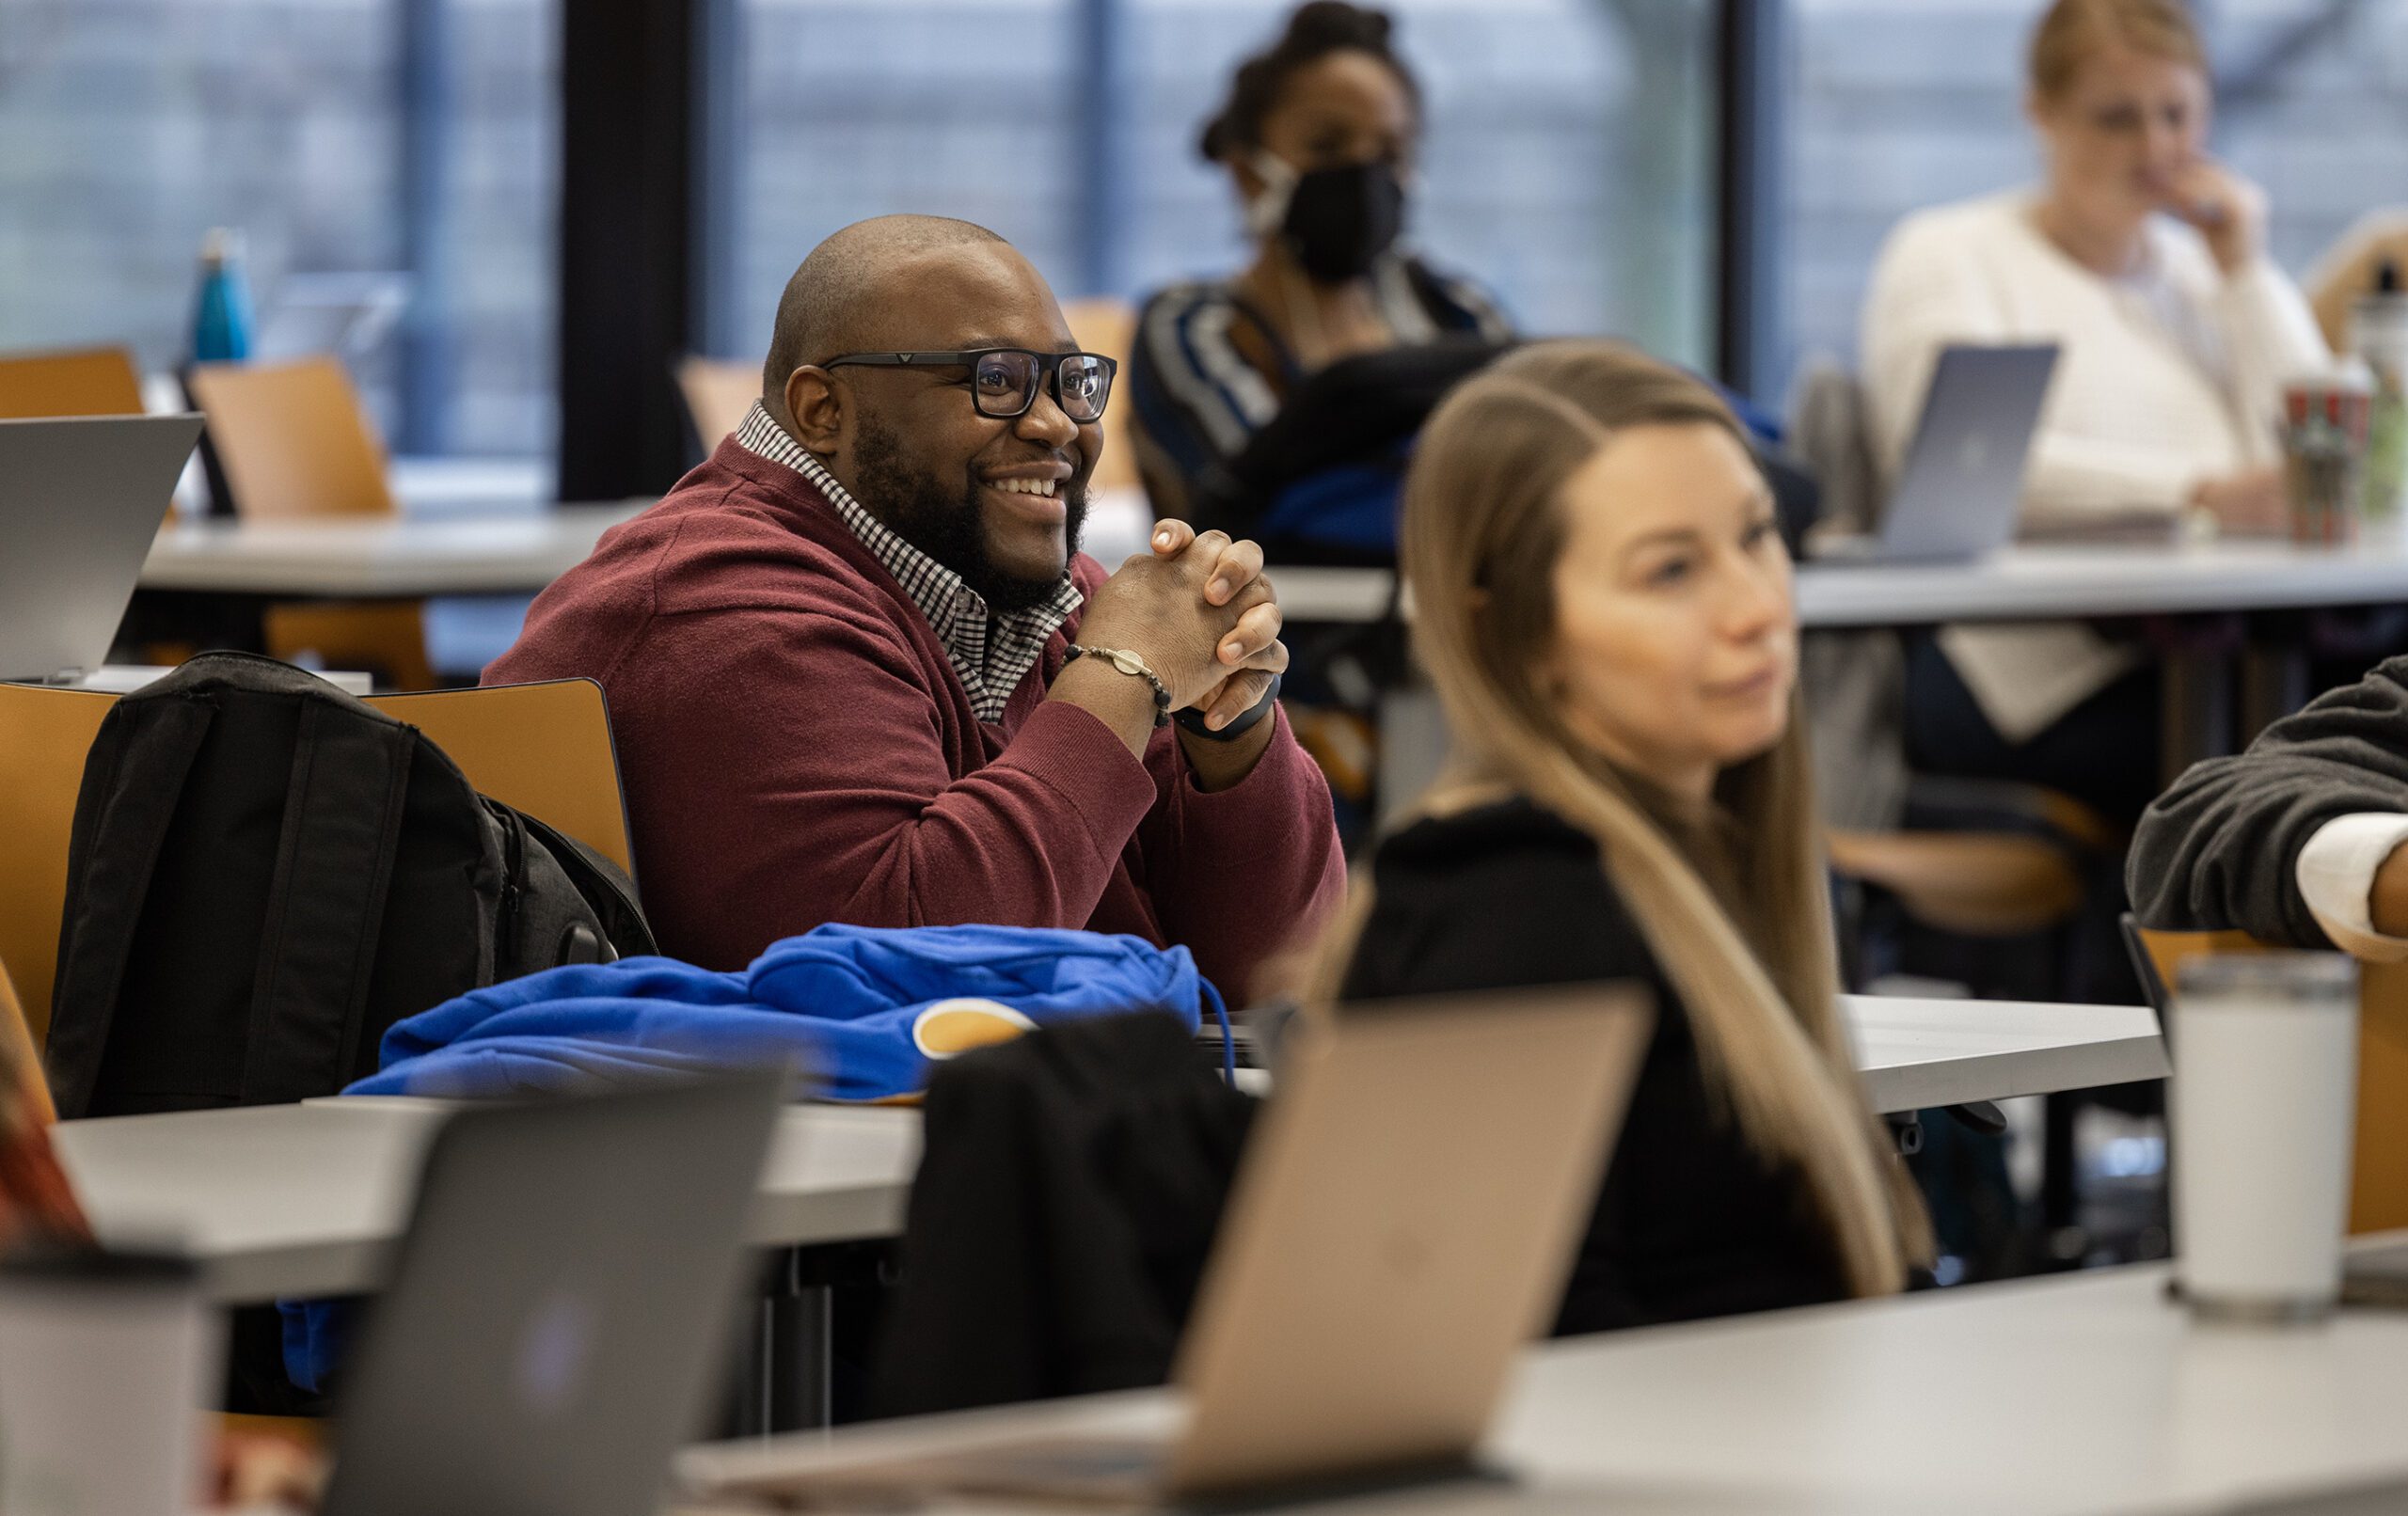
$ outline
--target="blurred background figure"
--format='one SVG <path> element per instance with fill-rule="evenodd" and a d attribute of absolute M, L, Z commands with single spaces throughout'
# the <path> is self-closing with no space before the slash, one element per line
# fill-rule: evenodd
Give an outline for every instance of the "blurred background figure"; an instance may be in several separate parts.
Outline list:
<path fill-rule="evenodd" d="M 1145 302 L 1129 374 L 1142 478 L 1158 514 L 1226 511 L 1227 482 L 1207 478 L 1228 468 L 1308 379 L 1342 359 L 1466 338 L 1435 364 L 1441 381 L 1473 365 L 1512 330 L 1496 301 L 1470 281 L 1441 271 L 1404 245 L 1423 126 L 1420 85 L 1392 44 L 1387 13 L 1334 0 L 1313 0 L 1293 12 L 1275 43 L 1239 65 L 1227 99 L 1200 134 L 1199 154 L 1230 177 L 1255 252 L 1252 261 L 1231 277 L 1176 283 Z M 1433 402 L 1425 363 L 1357 367 L 1358 387 L 1412 384 L 1423 413 Z M 1397 437 L 1366 436 L 1369 449 Z"/>
<path fill-rule="evenodd" d="M 2283 529 L 2285 506 L 2273 427 L 2283 380 L 2330 359 L 2302 294 L 2265 253 L 2266 195 L 2206 151 L 2212 97 L 2205 46 L 2181 0 L 2056 0 L 2032 36 L 2026 113 L 2041 143 L 2042 183 L 1909 215 L 1886 243 L 1864 304 L 1862 362 L 1877 456 L 1894 466 L 1913 426 L 1938 350 L 1949 342 L 2057 341 L 2063 351 L 2026 479 L 2023 528 L 2034 533 L 2172 529 L 2192 509 L 2240 533 Z M 2076 624 L 2002 629 L 1946 628 L 1909 650 L 1908 757 L 1921 770 L 2040 782 L 2129 823 L 2159 785 L 2155 705 L 2138 653 Z"/>

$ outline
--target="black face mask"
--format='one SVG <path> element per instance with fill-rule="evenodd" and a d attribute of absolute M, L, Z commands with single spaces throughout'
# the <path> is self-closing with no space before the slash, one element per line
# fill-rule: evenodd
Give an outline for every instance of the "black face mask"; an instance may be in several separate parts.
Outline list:
<path fill-rule="evenodd" d="M 1295 179 L 1281 227 L 1281 235 L 1307 275 L 1321 284 L 1343 283 L 1361 277 L 1396 241 L 1402 229 L 1404 196 L 1396 169 L 1383 161 L 1312 170 Z"/>

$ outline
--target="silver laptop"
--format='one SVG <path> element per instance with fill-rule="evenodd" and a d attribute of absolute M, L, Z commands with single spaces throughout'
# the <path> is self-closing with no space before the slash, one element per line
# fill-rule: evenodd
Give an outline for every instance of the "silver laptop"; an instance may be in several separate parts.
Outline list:
<path fill-rule="evenodd" d="M 1817 557 L 1851 561 L 1934 561 L 1975 559 L 2007 545 L 2015 535 L 2029 452 L 2059 352 L 2055 343 L 2009 346 L 1951 345 L 1940 355 L 1904 464 L 1874 534 L 1818 544 Z"/>
<path fill-rule="evenodd" d="M 0 679 L 52 681 L 92 671 L 103 664 L 155 537 L 171 504 L 175 484 L 200 434 L 202 418 L 189 415 L 0 420 Z"/>
<path fill-rule="evenodd" d="M 1647 1044 L 1652 1017 L 1640 991 L 1593 985 L 1574 989 L 1349 1006 L 1333 1019 L 1300 1021 L 1282 1045 L 1277 1087 L 1251 1139 L 1173 1371 L 1189 1413 L 1174 1437 L 997 1436 L 974 1412 L 955 1437 L 940 1417 L 908 1458 L 892 1454 L 894 1422 L 870 1431 L 872 1453 L 851 1451 L 844 1435 L 783 1457 L 768 1448 L 691 1450 L 680 1473 L 705 1494 L 808 1505 L 947 1493 L 1139 1506 L 1291 1495 L 1467 1473 L 1518 1353 L 1552 1319 Z"/>
<path fill-rule="evenodd" d="M 336 1460 L 322 1510 L 328 1516 L 405 1516 L 487 1511 L 521 1516 L 654 1516 L 671 1453 L 701 1429 L 705 1385 L 729 1341 L 744 1222 L 753 1203 L 786 1081 L 782 1073 L 713 1079 L 677 1089 L 467 1111 L 451 1117 L 433 1144 L 392 1285 L 374 1304 L 337 1394 Z"/>

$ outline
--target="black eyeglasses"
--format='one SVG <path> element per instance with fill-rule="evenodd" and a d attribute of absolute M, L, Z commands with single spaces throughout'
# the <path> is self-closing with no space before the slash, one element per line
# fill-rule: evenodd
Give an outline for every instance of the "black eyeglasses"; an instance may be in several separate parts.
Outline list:
<path fill-rule="evenodd" d="M 1047 354 L 1010 347 L 964 351 L 869 353 L 839 355 L 817 365 L 824 369 L 850 366 L 921 368 L 961 367 L 972 369 L 970 387 L 976 412 L 990 418 L 1014 419 L 1027 413 L 1049 377 L 1056 403 L 1074 422 L 1085 424 L 1101 420 L 1117 367 L 1114 358 L 1088 353 Z"/>

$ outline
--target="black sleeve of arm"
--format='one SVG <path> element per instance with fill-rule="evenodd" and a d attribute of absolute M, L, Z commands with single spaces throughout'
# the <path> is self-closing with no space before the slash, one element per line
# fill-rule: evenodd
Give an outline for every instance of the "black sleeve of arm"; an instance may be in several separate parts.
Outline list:
<path fill-rule="evenodd" d="M 2140 823 L 2129 861 L 2128 882 L 2135 914 L 2147 926 L 2170 929 L 2239 928 L 2271 940 L 2314 947 L 2330 945 L 2297 889 L 2295 868 L 2300 852 L 2321 825 L 2345 814 L 2363 812 L 2408 812 L 2408 658 L 2388 660 L 2358 683 L 2330 692 L 2266 730 L 2243 754 L 2196 764 L 2147 810 Z"/>

